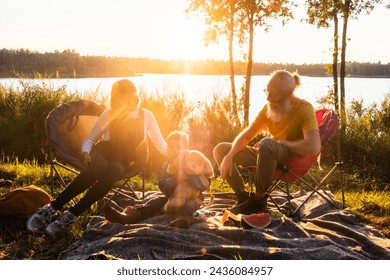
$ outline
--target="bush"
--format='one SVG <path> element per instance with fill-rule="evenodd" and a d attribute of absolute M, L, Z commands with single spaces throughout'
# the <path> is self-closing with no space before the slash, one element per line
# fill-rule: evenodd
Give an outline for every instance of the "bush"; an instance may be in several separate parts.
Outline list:
<path fill-rule="evenodd" d="M 232 124 L 231 120 L 232 120 L 231 116 L 228 112 L 231 107 L 231 103 L 229 97 L 222 98 L 214 94 L 213 98 L 209 102 L 205 100 L 203 103 L 199 103 L 196 110 L 192 112 L 188 119 L 188 132 L 190 136 L 190 143 L 192 148 L 202 151 L 209 159 L 213 161 L 212 149 L 219 143 L 226 141 L 231 143 L 239 132 L 239 129 Z"/>
<path fill-rule="evenodd" d="M 67 92 L 65 86 L 58 89 L 54 89 L 44 82 L 38 84 L 34 84 L 30 81 L 24 81 L 20 80 L 20 89 L 6 88 L 0 85 L 0 131 L 2 131 L 0 138 L 0 145 L 3 153 L 8 156 L 12 157 L 16 157 L 20 160 L 29 159 L 35 159 L 42 161 L 46 155 L 43 149 L 45 145 L 44 125 L 47 114 L 55 107 L 62 103 L 78 99 L 79 97 L 71 94 Z"/>
<path fill-rule="evenodd" d="M 170 90 L 169 88 L 165 88 L 162 92 L 155 92 L 149 93 L 141 89 L 140 92 L 141 102 L 141 106 L 153 112 L 154 115 L 161 130 L 163 136 L 165 137 L 173 130 L 183 130 L 185 127 L 186 120 L 190 112 L 194 110 L 194 104 L 187 102 L 185 97 L 185 93 L 180 91 L 174 90 Z"/>
<path fill-rule="evenodd" d="M 142 107 L 151 111 L 154 115 L 164 138 L 173 130 L 184 130 L 186 118 L 194 108 L 193 104 L 186 102 L 185 95 L 182 91 L 171 90 L 168 88 L 164 88 L 162 92 L 147 92 L 142 89 L 140 90 L 141 104 Z M 149 172 L 158 173 L 162 165 L 166 159 L 163 155 L 159 153 L 153 144 L 149 144 L 150 153 L 149 162 Z"/>
<path fill-rule="evenodd" d="M 343 157 L 346 164 L 346 168 L 355 173 L 364 182 L 369 184 L 364 184 L 365 186 L 370 185 L 385 184 L 390 182 L 390 94 L 387 94 L 382 102 L 380 106 L 374 104 L 367 108 L 363 107 L 362 100 L 358 101 L 354 100 L 347 111 L 348 115 L 346 131 L 342 138 Z"/>

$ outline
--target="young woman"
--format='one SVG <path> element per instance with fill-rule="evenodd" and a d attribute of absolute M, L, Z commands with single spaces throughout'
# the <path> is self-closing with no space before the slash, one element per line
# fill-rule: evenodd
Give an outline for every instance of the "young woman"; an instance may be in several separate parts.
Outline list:
<path fill-rule="evenodd" d="M 162 136 L 153 113 L 139 106 L 140 102 L 135 86 L 131 81 L 125 79 L 115 82 L 112 87 L 110 102 L 111 108 L 105 110 L 98 119 L 88 137 L 83 143 L 81 149 L 83 163 L 86 167 L 53 201 L 41 208 L 27 220 L 27 229 L 32 232 L 36 232 L 45 228 L 46 233 L 53 237 L 64 230 L 74 222 L 78 216 L 107 194 L 118 180 L 122 179 L 123 175 L 139 164 L 145 157 L 143 147 L 148 135 L 160 153 L 167 155 L 167 144 Z M 70 200 L 87 190 L 86 194 L 74 205 L 60 215 L 58 219 L 52 222 L 54 216 L 58 210 L 59 212 Z"/>

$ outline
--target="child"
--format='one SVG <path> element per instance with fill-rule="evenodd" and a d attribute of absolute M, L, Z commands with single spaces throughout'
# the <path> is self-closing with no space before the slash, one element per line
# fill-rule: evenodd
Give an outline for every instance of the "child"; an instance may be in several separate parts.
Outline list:
<path fill-rule="evenodd" d="M 189 137 L 186 133 L 179 131 L 173 131 L 167 136 L 168 154 L 168 159 L 164 164 L 159 175 L 159 180 L 158 185 L 161 192 L 156 194 L 149 200 L 145 203 L 141 205 L 136 205 L 133 209 L 121 213 L 110 207 L 105 208 L 105 218 L 111 222 L 117 222 L 123 224 L 131 224 L 162 213 L 162 209 L 169 197 L 173 192 L 177 184 L 175 176 L 171 175 L 167 173 L 167 167 L 178 155 L 180 151 L 188 149 Z M 200 190 L 200 194 L 198 198 L 187 201 L 181 209 L 175 214 L 178 216 L 191 216 L 194 212 L 200 208 L 199 199 L 203 202 L 203 196 L 201 192 L 205 190 L 208 186 L 204 186 L 199 176 L 189 176 L 187 180 L 194 186 Z M 210 184 L 210 178 L 208 178 L 208 184 Z"/>

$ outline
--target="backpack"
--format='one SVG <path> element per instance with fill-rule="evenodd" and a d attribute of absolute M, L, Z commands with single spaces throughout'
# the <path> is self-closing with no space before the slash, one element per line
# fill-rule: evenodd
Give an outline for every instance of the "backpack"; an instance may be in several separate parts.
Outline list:
<path fill-rule="evenodd" d="M 48 203 L 52 201 L 52 196 L 45 191 L 43 189 L 33 185 L 29 185 L 31 186 L 22 187 L 12 190 L 0 196 L 0 218 L 27 218 L 31 215 L 35 213 L 37 209 L 43 206 Z"/>

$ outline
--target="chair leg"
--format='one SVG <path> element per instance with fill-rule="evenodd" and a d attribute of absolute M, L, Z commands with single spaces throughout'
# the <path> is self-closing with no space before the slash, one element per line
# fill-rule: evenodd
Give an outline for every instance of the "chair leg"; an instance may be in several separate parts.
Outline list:
<path fill-rule="evenodd" d="M 342 207 L 345 208 L 346 206 L 345 202 L 344 185 L 342 168 L 343 162 L 342 163 L 341 150 L 341 135 L 339 131 L 338 130 L 336 135 L 337 139 L 337 162 L 335 163 L 339 168 L 340 184 L 342 195 Z"/>
<path fill-rule="evenodd" d="M 110 197 L 105 199 L 105 201 L 96 214 L 100 215 L 104 209 L 116 196 L 120 195 L 134 202 L 135 203 L 142 203 L 143 198 L 144 200 L 144 196 L 145 190 L 144 192 L 145 184 L 145 178 L 142 174 L 143 178 L 142 195 L 142 199 L 138 196 L 134 189 L 129 183 L 129 182 L 131 178 L 126 178 L 122 184 L 118 187 L 111 190 L 113 193 Z M 126 186 L 130 189 L 132 196 L 123 192 L 123 188 Z"/>
<path fill-rule="evenodd" d="M 293 217 L 303 206 L 311 197 L 314 193 L 316 193 L 326 200 L 328 203 L 336 207 L 336 209 L 340 207 L 335 203 L 333 198 L 332 198 L 327 194 L 323 188 L 324 185 L 339 167 L 337 163 L 329 172 L 314 188 L 309 184 L 303 180 L 302 181 L 310 187 L 313 188 L 311 192 L 306 198 L 292 214 Z M 328 200 L 324 195 L 320 193 L 321 189 L 329 198 Z"/>
<path fill-rule="evenodd" d="M 66 184 L 63 178 L 58 170 L 54 164 L 56 164 L 55 162 L 53 165 L 53 169 L 60 182 L 61 186 L 64 188 L 66 188 Z M 54 187 L 54 177 L 53 179 L 53 189 Z"/>
<path fill-rule="evenodd" d="M 283 213 L 283 210 L 281 208 L 270 194 L 269 197 L 271 201 L 280 212 Z"/>
<path fill-rule="evenodd" d="M 113 199 L 117 194 L 115 191 L 113 195 L 112 195 L 107 199 L 105 201 L 98 211 L 97 210 L 97 215 L 101 215 L 101 214 L 106 207 Z M 104 198 L 103 199 L 104 201 Z"/>
<path fill-rule="evenodd" d="M 279 186 L 282 181 L 283 180 L 277 180 L 279 181 L 275 181 L 269 189 L 268 188 L 267 194 L 271 201 L 278 210 L 282 213 L 286 210 L 283 210 L 275 200 L 271 194 L 277 188 L 287 195 L 288 202 L 288 212 L 286 216 L 290 216 L 291 210 L 291 199 L 289 189 L 289 185 L 286 185 L 285 188 L 283 188 Z M 285 184 L 287 183 L 285 182 L 284 182 Z"/>
<path fill-rule="evenodd" d="M 133 188 L 134 187 L 130 186 L 129 182 L 130 178 L 128 178 L 124 180 L 124 182 L 118 190 L 118 192 L 125 186 L 127 186 L 130 190 L 134 197 L 138 200 L 139 200 L 139 198 L 137 194 Z"/>
<path fill-rule="evenodd" d="M 286 190 L 288 202 L 288 216 L 291 216 L 292 208 L 291 204 L 290 187 L 289 182 L 287 177 L 287 173 L 285 173 L 285 178 Z"/>
<path fill-rule="evenodd" d="M 331 197 L 322 187 L 324 184 L 324 182 L 321 183 L 321 187 L 319 182 L 309 173 L 308 172 L 309 177 L 315 182 L 315 186 L 317 187 L 313 187 L 312 185 L 302 178 L 300 178 L 298 179 L 300 183 L 302 183 L 312 189 L 312 193 L 316 192 L 319 195 L 326 200 L 329 204 L 333 204 L 336 208 L 337 207 L 339 206 L 334 202 L 334 198 Z M 322 190 L 324 194 L 320 193 L 321 189 Z"/>
<path fill-rule="evenodd" d="M 342 196 L 342 204 L 343 210 L 346 206 L 345 201 L 344 184 L 344 180 L 342 168 L 343 162 L 336 162 L 336 165 L 339 166 L 339 175 L 340 185 Z"/>
<path fill-rule="evenodd" d="M 53 163 L 54 158 L 52 149 L 51 148 L 49 152 L 50 162 L 50 173 L 51 189 L 51 195 L 54 196 L 54 161 Z"/>
<path fill-rule="evenodd" d="M 145 179 L 146 175 L 145 174 L 145 170 L 143 170 L 142 173 L 142 199 L 145 199 Z"/>

